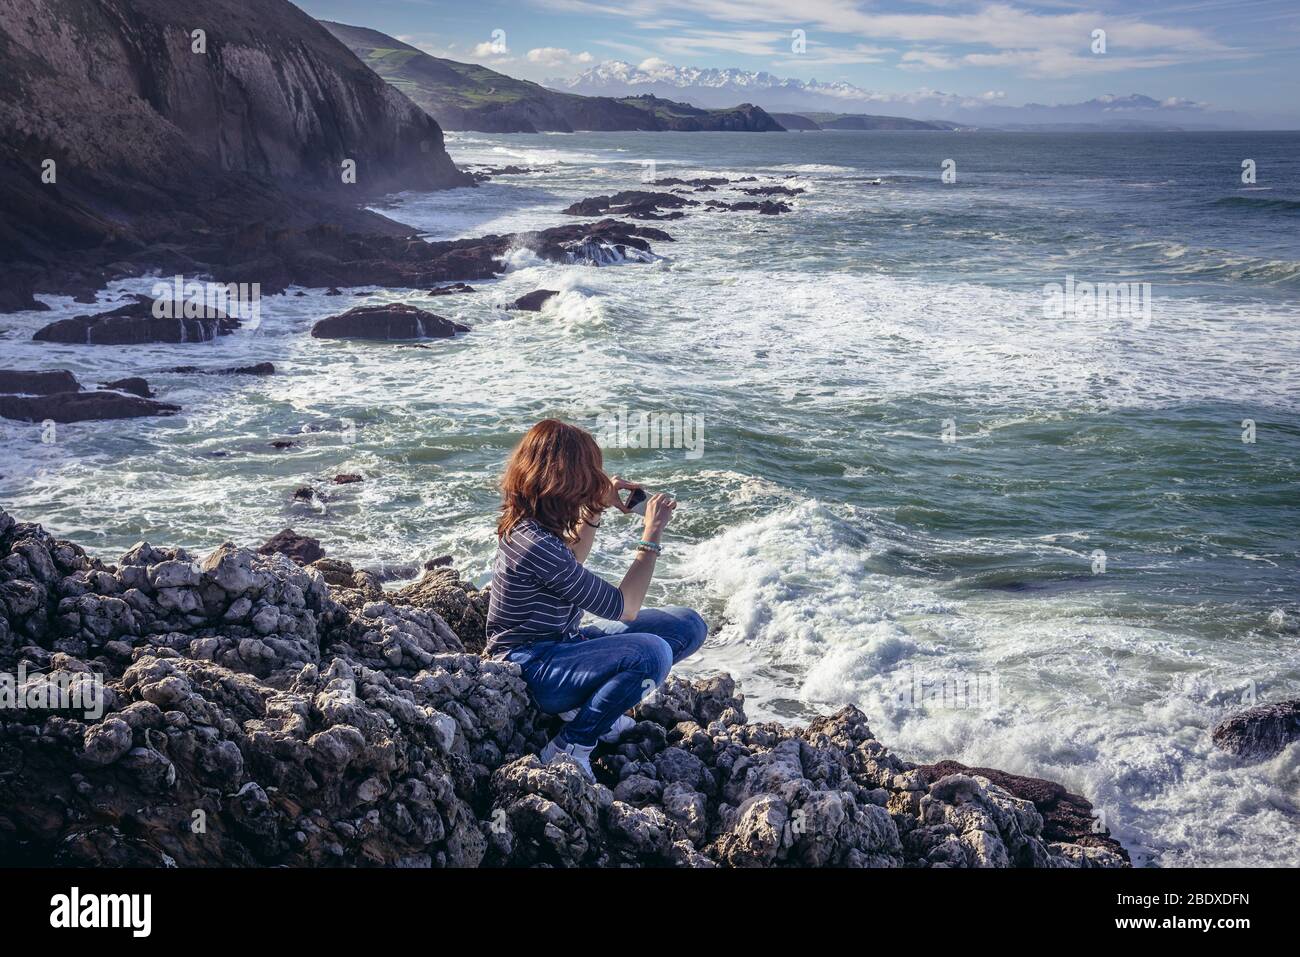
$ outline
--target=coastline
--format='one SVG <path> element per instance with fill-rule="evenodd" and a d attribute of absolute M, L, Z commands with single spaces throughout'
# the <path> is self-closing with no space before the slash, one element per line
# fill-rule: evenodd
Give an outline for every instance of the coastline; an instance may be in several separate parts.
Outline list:
<path fill-rule="evenodd" d="M 20 697 L 47 707 L 10 709 L 0 727 L 0 745 L 12 759 L 0 785 L 0 847 L 7 859 L 29 865 L 98 866 L 340 865 L 345 866 L 652 866 L 1123 867 L 1128 855 L 1091 817 L 1091 804 L 1050 782 L 942 765 L 918 766 L 902 760 L 871 734 L 867 717 L 852 705 L 801 728 L 745 721 L 743 698 L 730 675 L 668 682 L 633 711 L 640 723 L 616 746 L 603 746 L 594 759 L 600 784 L 593 787 L 567 758 L 544 768 L 535 756 L 553 719 L 533 709 L 516 665 L 482 658 L 475 649 L 485 597 L 439 563 L 411 586 L 386 594 L 375 577 L 329 557 L 303 567 L 270 546 L 262 554 L 226 543 L 203 557 L 140 542 L 113 566 L 0 511 L 0 659 L 6 672 L 27 674 Z M 56 695 L 101 683 L 103 714 L 79 713 Z M 305 540 L 280 537 L 291 551 Z"/>

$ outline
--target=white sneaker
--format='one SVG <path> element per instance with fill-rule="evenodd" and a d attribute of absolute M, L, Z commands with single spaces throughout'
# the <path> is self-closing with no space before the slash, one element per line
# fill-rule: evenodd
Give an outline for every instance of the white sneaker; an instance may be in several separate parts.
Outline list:
<path fill-rule="evenodd" d="M 590 763 L 590 756 L 595 746 L 582 746 L 574 744 L 569 744 L 562 746 L 557 745 L 556 740 L 552 739 L 540 752 L 539 757 L 543 764 L 550 764 L 558 754 L 563 753 L 572 757 L 590 780 L 595 781 L 594 775 Z"/>
<path fill-rule="evenodd" d="M 627 715 L 620 715 L 616 720 L 609 731 L 599 737 L 599 741 L 606 743 L 616 743 L 622 736 L 636 725 L 636 720 Z M 562 720 L 567 723 L 575 719 L 579 713 L 580 709 L 573 710 L 561 713 L 557 716 Z"/>
<path fill-rule="evenodd" d="M 627 715 L 620 715 L 615 721 L 613 725 L 609 731 L 599 737 L 599 741 L 607 743 L 616 743 L 626 733 L 635 727 L 637 723 L 635 719 Z"/>

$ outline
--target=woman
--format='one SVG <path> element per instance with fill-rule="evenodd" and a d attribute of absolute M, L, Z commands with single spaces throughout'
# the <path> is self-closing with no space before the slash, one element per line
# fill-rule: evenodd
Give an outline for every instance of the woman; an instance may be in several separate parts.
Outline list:
<path fill-rule="evenodd" d="M 614 741 L 636 722 L 623 714 L 663 681 L 672 665 L 695 652 L 706 638 L 707 626 L 699 615 L 687 608 L 642 609 L 660 548 L 660 539 L 677 505 L 662 493 L 648 498 L 642 538 L 622 582 L 617 588 L 583 567 L 606 509 L 627 510 L 618 493 L 641 486 L 604 474 L 601 451 L 589 432 L 550 418 L 532 427 L 511 455 L 502 482 L 502 508 L 487 623 L 488 655 L 517 663 L 539 708 L 565 719 L 566 725 L 541 752 L 543 762 L 566 752 L 591 776 L 590 755 L 598 741 Z M 584 611 L 606 621 L 579 629 Z"/>

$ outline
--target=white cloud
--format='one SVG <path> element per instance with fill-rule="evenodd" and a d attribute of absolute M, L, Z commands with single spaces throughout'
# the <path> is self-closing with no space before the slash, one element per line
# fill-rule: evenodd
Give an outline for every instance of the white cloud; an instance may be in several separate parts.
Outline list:
<path fill-rule="evenodd" d="M 575 53 L 563 48 L 551 47 L 529 49 L 526 55 L 527 60 L 532 63 L 551 68 L 573 67 L 587 65 L 594 63 L 596 59 L 587 51 Z"/>
<path fill-rule="evenodd" d="M 960 66 L 959 62 L 947 55 L 931 51 L 913 50 L 904 53 L 900 59 L 900 68 L 908 70 L 924 69 L 929 70 L 948 70 L 955 69 Z"/>
<path fill-rule="evenodd" d="M 854 0 L 801 0 L 794 6 L 787 0 L 626 0 L 610 5 L 601 0 L 534 0 L 544 6 L 596 15 L 630 17 L 649 32 L 675 12 L 706 18 L 718 24 L 718 29 L 692 28 L 661 37 L 647 36 L 644 40 L 672 57 L 716 52 L 780 57 L 782 65 L 792 65 L 788 42 L 790 27 L 806 30 L 809 51 L 824 43 L 823 63 L 870 62 L 875 50 L 868 44 L 881 41 L 915 45 L 901 56 L 900 67 L 912 70 L 946 70 L 964 66 L 1005 68 L 1036 78 L 1115 72 L 1135 68 L 1151 68 L 1243 56 L 1202 29 L 1144 21 L 1139 14 L 1118 14 L 1072 9 L 1039 12 L 1005 2 L 990 2 L 958 9 L 940 4 L 938 12 L 886 12 Z M 1090 54 L 1092 30 L 1105 29 L 1109 48 L 1105 55 Z M 847 37 L 862 41 L 857 52 L 824 41 L 826 37 Z"/>

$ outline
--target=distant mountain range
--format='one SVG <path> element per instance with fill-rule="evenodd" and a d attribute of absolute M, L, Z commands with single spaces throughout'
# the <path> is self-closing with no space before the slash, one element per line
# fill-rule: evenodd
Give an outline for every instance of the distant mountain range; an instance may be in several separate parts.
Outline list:
<path fill-rule="evenodd" d="M 944 121 L 915 120 L 903 117 L 819 112 L 800 113 L 772 113 L 773 118 L 789 131 L 839 130 L 845 131 L 892 130 L 920 130 L 949 131 L 959 129 L 958 125 Z"/>
<path fill-rule="evenodd" d="M 476 65 L 436 57 L 378 31 L 323 20 L 321 24 L 371 68 L 433 117 L 443 129 L 502 133 L 589 130 L 747 131 L 751 132 L 780 131 L 783 127 L 762 109 L 748 104 L 707 109 L 654 96 L 645 91 L 623 97 L 591 96 L 556 91 Z"/>
<path fill-rule="evenodd" d="M 567 92 L 607 96 L 626 96 L 640 93 L 686 100 L 704 108 L 743 98 L 778 116 L 866 115 L 879 119 L 907 116 L 965 127 L 975 126 L 1016 129 L 1166 129 L 1261 128 L 1257 118 L 1215 110 L 1203 104 L 1179 98 L 1157 99 L 1139 93 L 1101 96 L 1081 103 L 1007 105 L 996 90 L 975 97 L 930 90 L 896 94 L 870 91 L 850 83 L 806 81 L 732 68 L 699 68 L 678 66 L 653 58 L 636 65 L 617 60 L 603 62 L 570 79 L 548 81 L 548 85 Z M 839 126 L 834 128 L 892 128 Z"/>

